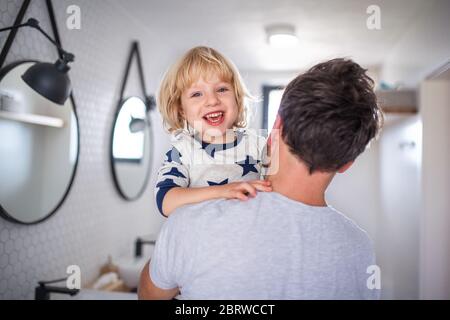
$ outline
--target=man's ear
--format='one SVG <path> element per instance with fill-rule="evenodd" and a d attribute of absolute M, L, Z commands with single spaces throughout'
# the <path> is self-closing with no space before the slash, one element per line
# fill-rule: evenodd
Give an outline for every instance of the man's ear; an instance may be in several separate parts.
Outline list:
<path fill-rule="evenodd" d="M 282 121 L 280 116 L 278 113 L 277 115 L 272 129 L 281 129 L 282 125 Z"/>
<path fill-rule="evenodd" d="M 343 173 L 351 167 L 354 162 L 355 161 L 349 161 L 340 168 L 339 168 L 337 172 L 339 173 Z"/>
<path fill-rule="evenodd" d="M 272 143 L 272 135 L 280 133 L 280 131 L 282 128 L 282 122 L 281 118 L 278 113 L 277 115 L 272 129 L 272 130 L 269 135 L 269 137 L 267 143 L 270 147 Z"/>

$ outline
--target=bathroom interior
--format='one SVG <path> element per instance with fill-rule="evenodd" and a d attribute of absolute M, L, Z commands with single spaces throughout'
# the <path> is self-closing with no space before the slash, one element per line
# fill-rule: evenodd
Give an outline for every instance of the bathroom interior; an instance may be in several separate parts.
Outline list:
<path fill-rule="evenodd" d="M 108 0 L 0 0 L 0 29 L 23 24 L 29 25 L 0 32 L 0 300 L 45 299 L 137 299 L 136 290 L 141 269 L 150 258 L 160 229 L 166 219 L 159 213 L 154 200 L 156 173 L 171 143 L 155 103 L 159 84 L 168 67 L 189 48 L 200 45 L 216 48 L 235 63 L 250 91 L 257 99 L 251 103 L 247 119 L 249 128 L 266 131 L 272 126 L 284 86 L 298 74 L 317 63 L 338 57 L 350 57 L 365 67 L 375 82 L 376 93 L 385 115 L 385 123 L 380 135 L 345 174 L 338 175 L 327 192 L 327 203 L 347 215 L 366 231 L 374 244 L 381 273 L 381 299 L 450 299 L 450 99 L 450 2 L 446 0 L 379 0 L 317 0 L 182 1 Z M 29 86 L 38 86 L 35 67 L 59 60 L 67 70 L 64 79 L 53 80 L 53 86 L 70 88 L 63 97 L 52 91 L 46 96 Z M 290 30 L 296 41 L 277 45 L 270 42 L 271 25 Z"/>

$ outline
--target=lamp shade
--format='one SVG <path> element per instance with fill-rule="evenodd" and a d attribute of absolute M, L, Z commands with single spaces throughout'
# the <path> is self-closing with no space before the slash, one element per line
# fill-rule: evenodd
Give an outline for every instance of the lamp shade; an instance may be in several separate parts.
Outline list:
<path fill-rule="evenodd" d="M 66 72 L 70 69 L 64 61 L 58 60 L 55 64 L 39 62 L 30 67 L 22 76 L 22 79 L 34 90 L 47 99 L 60 105 L 64 105 L 64 104 L 71 92 L 71 82 Z"/>
<path fill-rule="evenodd" d="M 129 124 L 129 129 L 131 133 L 134 133 L 139 132 L 144 130 L 146 126 L 146 122 L 145 119 L 135 118 L 131 116 L 131 120 Z"/>
<path fill-rule="evenodd" d="M 296 34 L 294 25 L 286 24 L 277 24 L 275 25 L 271 25 L 266 27 L 267 40 L 272 47 L 279 48 L 287 48 L 294 47 L 298 43 L 298 39 Z"/>

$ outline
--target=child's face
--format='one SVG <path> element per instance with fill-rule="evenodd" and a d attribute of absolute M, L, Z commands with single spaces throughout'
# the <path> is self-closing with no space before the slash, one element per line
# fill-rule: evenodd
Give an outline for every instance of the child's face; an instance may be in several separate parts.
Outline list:
<path fill-rule="evenodd" d="M 238 116 L 238 109 L 233 87 L 231 83 L 222 80 L 215 75 L 206 80 L 201 77 L 182 93 L 181 99 L 182 109 L 184 117 L 191 126 L 201 133 L 204 138 L 223 136 L 226 134 L 226 130 L 232 128 Z"/>

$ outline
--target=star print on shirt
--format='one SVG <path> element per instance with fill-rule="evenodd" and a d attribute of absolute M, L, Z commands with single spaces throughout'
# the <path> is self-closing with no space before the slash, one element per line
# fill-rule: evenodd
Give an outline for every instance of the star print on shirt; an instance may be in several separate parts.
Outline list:
<path fill-rule="evenodd" d="M 164 181 L 160 181 L 156 186 L 158 188 L 164 188 L 178 186 L 173 180 L 174 179 L 165 179 Z"/>
<path fill-rule="evenodd" d="M 172 167 L 170 171 L 163 174 L 163 176 L 168 175 L 184 178 L 186 178 L 184 174 L 179 171 L 176 167 Z"/>
<path fill-rule="evenodd" d="M 222 181 L 217 183 L 212 181 L 207 181 L 207 182 L 209 186 L 220 185 L 224 185 L 228 183 L 228 178 Z"/>
<path fill-rule="evenodd" d="M 182 155 L 181 154 L 177 149 L 173 147 L 173 148 L 166 153 L 168 163 L 169 162 L 176 162 L 180 164 L 181 164 L 181 160 L 180 159 Z"/>
<path fill-rule="evenodd" d="M 247 155 L 245 160 L 239 161 L 241 162 L 235 162 L 244 169 L 243 170 L 242 176 L 244 176 L 248 174 L 250 172 L 254 172 L 258 173 L 258 171 L 255 166 L 255 165 L 261 161 L 257 160 L 254 160 L 252 156 Z"/>

